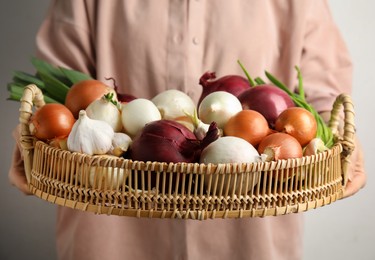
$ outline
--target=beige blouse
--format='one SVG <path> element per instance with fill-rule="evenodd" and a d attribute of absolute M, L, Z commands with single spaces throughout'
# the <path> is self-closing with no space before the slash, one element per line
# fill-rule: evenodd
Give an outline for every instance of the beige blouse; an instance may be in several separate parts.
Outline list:
<path fill-rule="evenodd" d="M 230 74 L 244 75 L 236 60 L 240 60 L 254 77 L 259 76 L 265 79 L 264 70 L 270 71 L 291 88 L 295 88 L 297 78 L 294 66 L 298 65 L 302 71 L 307 99 L 320 111 L 330 111 L 334 98 L 342 92 L 350 93 L 352 66 L 347 49 L 333 20 L 326 0 L 286 0 L 282 1 L 262 0 L 128 0 L 124 1 L 116 0 L 54 0 L 37 36 L 37 55 L 55 64 L 83 71 L 112 85 L 112 81 L 105 79 L 110 77 L 115 78 L 121 92 L 141 97 L 149 98 L 166 89 L 179 89 L 185 91 L 197 102 L 201 92 L 199 78 L 206 71 L 215 71 L 218 77 Z M 193 260 L 226 259 L 281 259 L 290 260 L 302 258 L 303 242 L 303 214 L 293 214 L 285 216 L 248 219 L 223 219 L 201 221 L 183 220 L 145 219 L 100 215 L 60 207 L 58 211 L 57 228 L 57 252 L 60 259 L 94 260 L 99 259 L 189 259 Z"/>

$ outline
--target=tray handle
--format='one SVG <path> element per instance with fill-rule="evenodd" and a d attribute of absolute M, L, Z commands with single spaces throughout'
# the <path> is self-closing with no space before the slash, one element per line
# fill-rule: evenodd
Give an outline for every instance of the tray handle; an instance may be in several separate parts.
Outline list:
<path fill-rule="evenodd" d="M 341 136 L 339 141 L 341 142 L 343 149 L 341 159 L 342 163 L 343 183 L 344 188 L 347 184 L 348 178 L 348 171 L 350 163 L 350 157 L 355 148 L 355 134 L 356 130 L 354 120 L 354 116 L 355 116 L 353 103 L 351 97 L 347 94 L 340 94 L 335 100 L 328 125 L 331 129 L 334 135 L 337 136 Z M 339 122 L 342 117 L 341 110 L 343 106 L 344 118 L 343 133 L 340 135 Z"/>
<path fill-rule="evenodd" d="M 23 95 L 20 101 L 21 102 L 19 112 L 19 121 L 21 129 L 20 138 L 20 142 L 22 150 L 24 161 L 25 170 L 27 182 L 30 183 L 30 179 L 33 160 L 34 142 L 34 136 L 30 132 L 29 125 L 30 119 L 33 113 L 33 105 L 37 110 L 45 104 L 44 97 L 42 92 L 35 84 L 29 84 L 24 89 Z"/>

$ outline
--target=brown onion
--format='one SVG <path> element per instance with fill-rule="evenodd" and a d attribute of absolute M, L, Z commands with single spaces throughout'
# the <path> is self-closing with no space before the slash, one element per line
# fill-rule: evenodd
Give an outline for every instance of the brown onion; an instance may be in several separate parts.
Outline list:
<path fill-rule="evenodd" d="M 41 140 L 45 141 L 57 138 L 63 138 L 68 136 L 73 126 L 75 119 L 72 113 L 68 108 L 61 104 L 54 103 L 50 103 L 43 106 L 35 112 L 31 119 L 30 126 L 29 124 L 31 134 L 37 138 Z"/>
<path fill-rule="evenodd" d="M 235 136 L 244 139 L 254 146 L 257 146 L 265 136 L 267 136 L 271 131 L 268 125 L 268 123 L 264 116 L 260 113 L 254 110 L 242 110 L 230 118 L 225 125 L 223 130 L 225 136 Z"/>
<path fill-rule="evenodd" d="M 307 145 L 312 139 L 316 137 L 317 131 L 317 123 L 315 118 L 311 112 L 303 108 L 299 107 L 291 107 L 284 110 L 278 117 L 275 122 L 275 130 L 281 132 L 289 134 L 296 138 L 300 142 L 301 146 Z"/>
<path fill-rule="evenodd" d="M 82 80 L 73 85 L 69 90 L 66 97 L 65 102 L 65 106 L 72 112 L 74 117 L 78 118 L 79 111 L 87 108 L 89 104 L 96 100 L 101 98 L 105 94 L 112 92 L 115 94 L 115 91 L 106 85 L 102 82 L 98 80 Z M 117 95 L 116 98 L 117 100 Z"/>
<path fill-rule="evenodd" d="M 267 156 L 266 161 L 278 160 L 285 159 L 296 158 L 300 158 L 303 156 L 303 152 L 302 147 L 296 138 L 288 134 L 284 133 L 272 133 L 264 138 L 260 143 L 258 147 L 258 152 L 261 154 L 266 154 Z"/>

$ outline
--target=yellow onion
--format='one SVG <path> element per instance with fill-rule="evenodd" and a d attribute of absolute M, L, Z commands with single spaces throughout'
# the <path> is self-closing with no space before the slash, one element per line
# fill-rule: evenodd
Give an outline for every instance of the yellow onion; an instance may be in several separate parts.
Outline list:
<path fill-rule="evenodd" d="M 258 149 L 259 154 L 266 154 L 267 156 L 266 161 L 295 158 L 300 158 L 303 156 L 302 147 L 296 138 L 288 134 L 284 133 L 272 133 L 264 138 L 259 144 Z"/>
<path fill-rule="evenodd" d="M 44 141 L 53 139 L 58 138 L 63 138 L 68 136 L 75 122 L 75 118 L 71 112 L 68 108 L 61 104 L 54 103 L 50 103 L 43 106 L 35 112 L 33 116 L 31 117 L 31 121 L 29 126 L 31 134 L 37 138 Z"/>

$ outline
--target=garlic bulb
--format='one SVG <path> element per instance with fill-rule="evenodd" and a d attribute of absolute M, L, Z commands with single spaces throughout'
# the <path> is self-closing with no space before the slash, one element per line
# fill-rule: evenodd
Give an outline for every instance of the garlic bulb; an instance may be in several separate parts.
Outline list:
<path fill-rule="evenodd" d="M 118 132 L 119 133 L 115 133 L 112 142 L 112 146 L 109 152 L 111 152 L 109 153 L 116 156 L 120 156 L 128 150 L 130 145 L 132 142 L 132 141 L 131 137 L 124 133 Z"/>
<path fill-rule="evenodd" d="M 105 122 L 100 120 L 90 119 L 87 115 L 85 110 L 81 110 L 79 113 L 79 118 L 74 124 L 72 129 L 68 137 L 67 146 L 69 150 L 75 152 L 79 152 L 91 155 L 96 154 L 105 154 L 111 149 L 112 145 L 112 141 L 114 134 L 113 128 L 109 124 Z"/>

